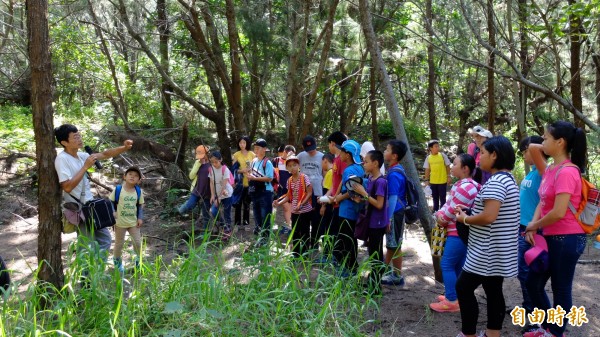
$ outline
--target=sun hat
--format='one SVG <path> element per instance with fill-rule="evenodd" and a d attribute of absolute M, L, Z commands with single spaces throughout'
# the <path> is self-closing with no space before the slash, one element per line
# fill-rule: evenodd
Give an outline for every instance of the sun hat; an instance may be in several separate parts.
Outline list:
<path fill-rule="evenodd" d="M 375 150 L 375 148 L 372 142 L 368 141 L 365 141 L 361 146 L 360 155 L 363 159 L 369 151 Z"/>
<path fill-rule="evenodd" d="M 354 163 L 359 164 L 363 163 L 362 162 L 360 156 L 360 152 L 361 146 L 356 141 L 352 140 L 346 140 L 342 145 L 342 149 L 343 151 L 348 153 L 352 156 Z"/>
<path fill-rule="evenodd" d="M 524 256 L 526 264 L 535 272 L 543 272 L 547 270 L 549 266 L 549 259 L 547 242 L 543 236 L 538 234 L 534 235 L 535 246 L 533 246 L 525 252 Z"/>
<path fill-rule="evenodd" d="M 355 175 L 351 175 L 348 179 L 344 184 L 345 188 L 349 191 L 354 191 L 354 186 L 355 188 L 356 184 L 362 185 L 363 183 L 363 178 Z"/>
<path fill-rule="evenodd" d="M 471 135 L 475 134 L 488 138 L 492 138 L 493 136 L 493 134 L 488 130 L 478 125 L 468 130 Z"/>
<path fill-rule="evenodd" d="M 300 163 L 299 158 L 294 155 L 290 155 L 292 156 L 288 156 L 285 161 L 286 166 L 287 168 L 287 164 L 293 161 L 297 162 L 298 164 Z"/>
<path fill-rule="evenodd" d="M 198 145 L 196 149 L 196 157 L 197 159 L 201 159 L 205 158 L 207 153 L 208 153 L 209 149 L 206 145 Z"/>

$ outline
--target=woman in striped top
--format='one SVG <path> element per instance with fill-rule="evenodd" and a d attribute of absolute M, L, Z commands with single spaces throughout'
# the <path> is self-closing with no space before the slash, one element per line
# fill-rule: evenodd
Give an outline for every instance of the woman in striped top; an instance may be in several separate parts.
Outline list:
<path fill-rule="evenodd" d="M 300 165 L 298 157 L 294 156 L 289 156 L 286 160 L 286 167 L 291 175 L 287 182 L 287 194 L 273 202 L 273 206 L 276 207 L 288 202 L 291 204 L 292 220 L 292 252 L 295 257 L 300 257 L 308 247 L 310 236 L 310 217 L 313 207 L 311 202 L 312 200 L 313 189 L 308 176 L 300 172 Z"/>
<path fill-rule="evenodd" d="M 515 154 L 510 141 L 502 136 L 495 136 L 485 141 L 481 147 L 480 168 L 492 174 L 478 193 L 470 217 L 458 206 L 456 210 L 456 219 L 470 227 L 466 261 L 456 285 L 462 320 L 462 331 L 458 336 L 475 336 L 479 311 L 477 300 L 474 293 L 481 284 L 487 296 L 487 329 L 480 336 L 499 337 L 505 315 L 505 303 L 502 286 L 504 278 L 517 276 L 517 240 L 520 213 L 519 196 L 519 189 L 510 171 L 514 168 Z"/>
<path fill-rule="evenodd" d="M 466 258 L 467 246 L 459 237 L 456 228 L 456 217 L 454 213 L 457 206 L 461 206 L 470 208 L 481 186 L 470 177 L 475 167 L 475 160 L 470 154 L 461 154 L 455 158 L 452 166 L 450 172 L 453 176 L 459 179 L 453 186 L 451 190 L 449 199 L 435 215 L 437 223 L 447 228 L 448 236 L 446 241 L 441 263 L 442 272 L 445 290 L 445 296 L 438 296 L 439 302 L 435 302 L 430 304 L 431 309 L 438 312 L 456 312 L 460 311 L 455 288 L 456 281 L 462 270 Z"/>

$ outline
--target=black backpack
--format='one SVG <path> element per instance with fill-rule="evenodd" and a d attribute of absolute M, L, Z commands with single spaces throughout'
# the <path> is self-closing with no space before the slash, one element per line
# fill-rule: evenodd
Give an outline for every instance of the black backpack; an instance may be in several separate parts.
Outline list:
<path fill-rule="evenodd" d="M 395 172 L 402 174 L 405 180 L 405 185 L 406 197 L 407 203 L 404 207 L 405 224 L 413 224 L 419 220 L 418 213 L 418 206 L 419 196 L 417 186 L 414 181 L 407 176 L 403 169 L 401 169 L 399 165 L 396 165 L 387 173 L 388 177 L 390 173 Z M 402 202 L 401 200 L 398 201 Z"/>

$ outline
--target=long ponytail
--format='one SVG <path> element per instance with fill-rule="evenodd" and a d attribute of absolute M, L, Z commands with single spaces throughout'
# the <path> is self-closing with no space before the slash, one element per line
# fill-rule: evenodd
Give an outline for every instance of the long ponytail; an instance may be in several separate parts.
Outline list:
<path fill-rule="evenodd" d="M 578 166 L 582 174 L 585 170 L 587 158 L 587 140 L 585 132 L 582 128 L 576 128 L 572 123 L 564 121 L 557 121 L 548 125 L 547 129 L 554 139 L 564 138 L 567 144 L 566 148 L 567 154 L 570 154 L 570 158 L 573 163 Z"/>

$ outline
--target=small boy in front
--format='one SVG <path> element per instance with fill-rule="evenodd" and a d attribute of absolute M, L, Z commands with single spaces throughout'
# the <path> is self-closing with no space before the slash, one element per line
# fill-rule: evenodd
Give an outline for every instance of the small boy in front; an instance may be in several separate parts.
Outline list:
<path fill-rule="evenodd" d="M 292 250 L 294 257 L 299 257 L 306 252 L 310 241 L 310 219 L 313 208 L 312 203 L 312 186 L 307 175 L 300 172 L 300 163 L 297 157 L 291 156 L 286 159 L 286 168 L 292 174 L 287 182 L 287 193 L 283 196 L 272 203 L 274 207 L 280 206 L 287 203 L 291 204 L 292 220 Z"/>
<path fill-rule="evenodd" d="M 118 200 L 116 200 L 116 187 L 108 198 L 116 205 L 115 219 L 116 217 L 115 234 L 115 241 L 113 253 L 113 259 L 115 267 L 122 273 L 124 272 L 124 266 L 122 260 L 122 251 L 126 232 L 130 235 L 133 240 L 134 249 L 137 255 L 134 263 L 138 268 L 141 254 L 141 233 L 140 228 L 143 223 L 143 208 L 144 200 L 143 193 L 139 187 L 142 176 L 140 169 L 132 166 L 127 169 L 123 178 L 123 182 L 121 186 Z"/>
<path fill-rule="evenodd" d="M 348 140 L 342 143 L 340 157 L 347 166 L 342 174 L 341 191 L 333 199 L 333 203 L 339 203 L 339 233 L 336 241 L 334 245 L 334 256 L 341 266 L 340 276 L 344 277 L 348 277 L 356 273 L 357 269 L 357 241 L 353 234 L 358 216 L 358 211 L 350 197 L 350 194 L 345 185 L 351 176 L 364 177 L 364 170 L 361 165 L 360 152 L 361 145 L 353 140 Z"/>

